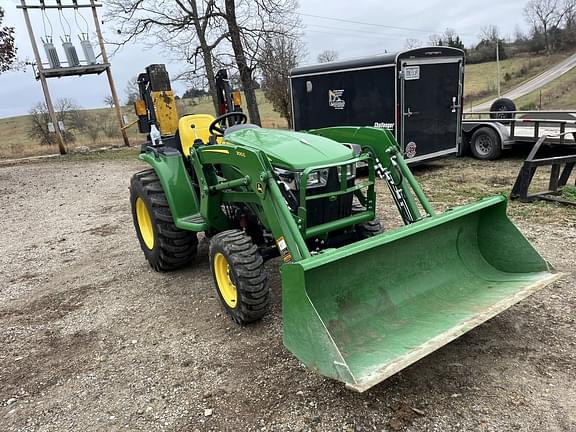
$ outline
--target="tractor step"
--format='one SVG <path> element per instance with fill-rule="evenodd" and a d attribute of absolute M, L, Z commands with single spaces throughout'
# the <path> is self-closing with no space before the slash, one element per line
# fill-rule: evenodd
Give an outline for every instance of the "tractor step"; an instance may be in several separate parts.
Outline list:
<path fill-rule="evenodd" d="M 181 218 L 176 221 L 176 226 L 181 229 L 189 230 L 197 232 L 207 230 L 209 225 L 202 215 L 200 213 L 196 213 L 186 217 Z"/>

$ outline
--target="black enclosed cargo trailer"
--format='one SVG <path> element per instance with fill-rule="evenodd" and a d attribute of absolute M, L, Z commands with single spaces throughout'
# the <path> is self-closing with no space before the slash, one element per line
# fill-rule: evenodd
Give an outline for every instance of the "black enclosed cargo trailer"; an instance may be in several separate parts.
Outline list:
<path fill-rule="evenodd" d="M 402 52 L 340 62 L 333 62 L 293 69 L 290 76 L 293 117 L 295 130 L 309 130 L 323 127 L 347 125 L 356 126 L 372 126 L 392 129 L 408 163 L 441 157 L 459 152 L 461 140 L 461 117 L 463 86 L 464 55 L 461 50 L 447 47 L 425 47 Z"/>

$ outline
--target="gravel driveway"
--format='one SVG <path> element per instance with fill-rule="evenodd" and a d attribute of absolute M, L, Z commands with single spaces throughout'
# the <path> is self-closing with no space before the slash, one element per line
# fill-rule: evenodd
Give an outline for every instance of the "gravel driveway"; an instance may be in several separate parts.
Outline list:
<path fill-rule="evenodd" d="M 72 159 L 0 167 L 2 253 L 0 257 L 0 430 L 9 431 L 183 430 L 188 431 L 463 431 L 576 431 L 576 213 L 548 204 L 535 204 L 542 218 L 530 219 L 530 204 L 514 205 L 514 221 L 549 261 L 568 276 L 361 395 L 304 368 L 281 344 L 281 291 L 276 260 L 268 262 L 273 300 L 271 311 L 260 324 L 239 328 L 222 311 L 211 285 L 206 242 L 202 242 L 199 257 L 188 269 L 164 275 L 149 270 L 134 235 L 128 200 L 129 178 L 142 164 L 131 160 L 90 160 Z M 417 173 L 438 208 L 460 200 L 457 196 L 435 193 L 437 181 L 449 182 L 452 174 L 475 168 L 487 180 L 482 186 L 489 190 L 511 183 L 511 174 L 521 161 L 473 164 L 467 160 L 447 160 Z M 563 215 L 546 219 L 547 209 Z"/>

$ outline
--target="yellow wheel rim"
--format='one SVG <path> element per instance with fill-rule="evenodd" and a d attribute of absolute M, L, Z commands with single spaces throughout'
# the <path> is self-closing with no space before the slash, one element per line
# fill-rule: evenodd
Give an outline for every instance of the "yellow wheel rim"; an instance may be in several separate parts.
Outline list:
<path fill-rule="evenodd" d="M 235 308 L 237 304 L 237 290 L 230 276 L 230 266 L 227 259 L 221 252 L 215 253 L 213 265 L 218 288 L 226 304 L 231 308 Z"/>
<path fill-rule="evenodd" d="M 154 246 L 154 235 L 153 226 L 150 214 L 146 205 L 144 201 L 139 197 L 136 200 L 136 213 L 139 231 L 143 240 L 145 244 L 148 249 L 152 250 Z"/>

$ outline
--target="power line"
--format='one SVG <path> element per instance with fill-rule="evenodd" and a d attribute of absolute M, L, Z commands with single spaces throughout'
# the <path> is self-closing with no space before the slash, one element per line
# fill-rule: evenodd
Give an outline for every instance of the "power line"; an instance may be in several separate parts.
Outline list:
<path fill-rule="evenodd" d="M 319 15 L 296 12 L 296 14 L 303 16 L 322 19 L 327 20 L 350 23 L 355 24 L 363 25 L 372 26 L 390 29 L 394 30 L 426 33 L 430 34 L 437 33 L 439 32 L 436 30 L 430 30 L 413 28 L 405 27 L 392 26 L 381 24 L 364 22 L 352 20 L 323 16 Z M 460 33 L 461 35 L 468 36 L 477 36 L 470 34 L 464 33 Z"/>
<path fill-rule="evenodd" d="M 362 39 L 366 40 L 366 37 L 360 34 L 344 33 L 327 32 L 323 31 L 306 29 L 305 32 L 310 32 L 320 34 L 332 35 L 336 36 L 349 37 L 363 38 Z M 389 40 L 392 38 L 388 38 L 375 36 L 375 38 L 379 39 L 380 40 Z"/>
<path fill-rule="evenodd" d="M 304 31 L 309 32 L 329 34 L 340 36 L 347 36 L 360 37 L 365 39 L 368 38 L 380 39 L 391 40 L 396 40 L 404 38 L 398 35 L 391 35 L 382 33 L 359 31 L 354 30 L 350 29 L 338 29 L 331 27 L 325 26 L 321 26 L 307 25 Z M 334 30 L 338 30 L 337 32 L 324 30 L 325 29 Z M 321 30 L 314 28 L 309 27 L 319 27 Z"/>
<path fill-rule="evenodd" d="M 393 33 L 389 33 L 381 31 L 374 31 L 366 30 L 358 28 L 349 28 L 351 27 L 346 28 L 331 26 L 326 26 L 317 24 L 313 24 L 305 23 L 306 28 L 311 27 L 333 30 L 337 30 L 340 32 L 346 31 L 351 32 L 365 34 L 373 35 L 381 37 L 397 38 L 402 36 Z"/>

